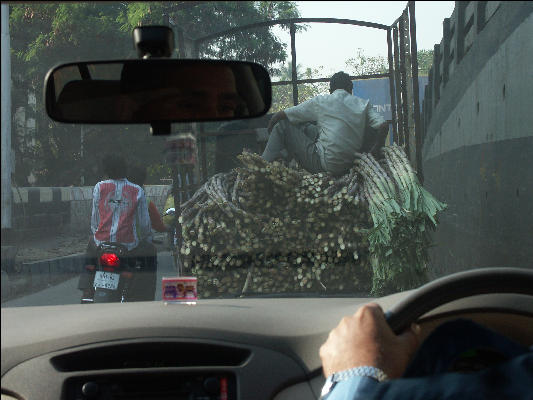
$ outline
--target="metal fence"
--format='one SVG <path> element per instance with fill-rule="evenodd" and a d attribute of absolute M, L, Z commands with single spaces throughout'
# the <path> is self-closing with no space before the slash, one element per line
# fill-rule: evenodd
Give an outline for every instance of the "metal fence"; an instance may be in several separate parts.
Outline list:
<path fill-rule="evenodd" d="M 233 28 L 198 38 L 191 38 L 181 29 L 177 27 L 177 44 L 180 55 L 189 58 L 200 58 L 200 46 L 210 41 L 234 34 L 251 30 L 255 28 L 282 25 L 288 26 L 290 31 L 291 45 L 292 77 L 290 81 L 273 82 L 273 85 L 288 85 L 292 86 L 293 105 L 299 104 L 298 84 L 325 82 L 329 82 L 329 77 L 323 77 L 312 79 L 298 79 L 297 73 L 296 48 L 296 42 L 297 24 L 318 23 L 328 23 L 350 25 L 385 30 L 387 34 L 388 58 L 388 72 L 380 74 L 372 74 L 357 76 L 350 76 L 352 80 L 382 78 L 389 78 L 392 115 L 391 122 L 394 142 L 405 147 L 412 164 L 422 180 L 421 161 L 421 147 L 420 122 L 420 112 L 418 88 L 418 75 L 416 37 L 415 2 L 410 0 L 400 17 L 390 26 L 371 22 L 346 19 L 324 18 L 299 18 L 265 21 Z M 198 177 L 194 182 L 198 184 L 208 179 L 207 152 L 207 138 L 210 134 L 204 131 L 203 124 L 192 124 L 191 131 L 195 133 L 199 143 L 199 168 L 194 169 Z"/>
<path fill-rule="evenodd" d="M 421 149 L 422 145 L 420 117 L 418 69 L 416 34 L 415 3 L 410 1 L 400 17 L 393 23 L 387 34 L 389 53 L 389 64 L 391 105 L 394 142 L 404 147 L 407 154 L 421 181 L 423 182 Z"/>

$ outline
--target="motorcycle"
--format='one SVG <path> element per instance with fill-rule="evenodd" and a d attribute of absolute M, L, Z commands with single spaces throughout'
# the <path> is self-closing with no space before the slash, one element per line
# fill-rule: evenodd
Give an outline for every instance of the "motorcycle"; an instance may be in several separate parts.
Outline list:
<path fill-rule="evenodd" d="M 135 256 L 129 253 L 126 247 L 120 244 L 111 242 L 104 242 L 97 246 L 94 265 L 89 264 L 85 266 L 88 281 L 92 281 L 91 288 L 83 293 L 81 304 L 92 303 L 125 302 L 131 301 L 154 300 L 138 298 L 138 293 L 143 291 L 143 283 L 141 277 L 145 272 L 143 271 L 148 262 L 147 257 Z"/>

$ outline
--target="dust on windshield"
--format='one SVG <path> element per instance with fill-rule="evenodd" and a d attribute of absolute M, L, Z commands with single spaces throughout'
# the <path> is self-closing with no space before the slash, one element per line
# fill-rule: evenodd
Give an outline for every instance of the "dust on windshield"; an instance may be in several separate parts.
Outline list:
<path fill-rule="evenodd" d="M 379 296 L 415 288 L 436 278 L 467 269 L 498 266 L 531 267 L 533 246 L 529 227 L 533 224 L 532 177 L 531 84 L 525 73 L 533 55 L 531 10 L 525 2 L 460 2 L 399 4 L 393 15 L 340 23 L 297 19 L 316 15 L 308 2 L 175 2 L 2 4 L 2 307 L 120 301 L 161 300 L 164 295 L 163 277 L 195 277 L 198 299 L 257 296 Z M 170 136 L 151 136 L 149 125 L 88 125 L 53 122 L 45 113 L 43 87 L 45 73 L 57 64 L 81 60 L 138 59 L 130 34 L 137 25 L 170 25 L 176 38 L 172 58 L 217 58 L 256 62 L 268 69 L 272 79 L 272 107 L 264 117 L 212 123 L 173 124 Z M 378 6 L 345 3 L 336 18 L 346 18 L 346 7 L 353 7 L 353 13 Z M 439 33 L 433 43 L 423 41 L 430 31 Z M 331 16 L 324 2 L 322 16 Z M 438 18 L 429 29 L 428 18 Z"/>

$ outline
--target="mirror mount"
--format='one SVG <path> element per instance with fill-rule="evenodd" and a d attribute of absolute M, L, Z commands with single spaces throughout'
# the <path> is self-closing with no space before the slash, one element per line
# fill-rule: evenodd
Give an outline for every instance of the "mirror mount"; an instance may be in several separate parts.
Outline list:
<path fill-rule="evenodd" d="M 138 26 L 133 31 L 133 36 L 134 46 L 137 51 L 138 56 L 142 59 L 163 58 L 170 58 L 174 47 L 174 34 L 171 28 L 164 26 Z M 153 135 L 170 135 L 171 131 L 171 124 L 163 122 L 164 123 L 151 123 L 150 132 Z"/>
<path fill-rule="evenodd" d="M 138 57 L 142 59 L 155 58 L 170 58 L 174 49 L 174 34 L 171 28 L 164 26 L 155 25 L 153 26 L 142 26 L 136 27 L 133 31 L 133 36 L 134 46 L 137 51 Z"/>

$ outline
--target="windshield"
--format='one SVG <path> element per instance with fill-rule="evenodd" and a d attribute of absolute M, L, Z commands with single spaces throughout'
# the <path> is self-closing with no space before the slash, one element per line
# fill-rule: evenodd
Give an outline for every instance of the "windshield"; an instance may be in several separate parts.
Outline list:
<path fill-rule="evenodd" d="M 531 10 L 524 3 L 488 2 L 277 2 L 119 2 L 2 4 L 2 307 L 71 304 L 95 301 L 99 293 L 109 301 L 161 300 L 165 295 L 164 278 L 195 277 L 192 297 L 201 299 L 263 296 L 302 297 L 338 296 L 375 297 L 412 289 L 448 274 L 483 267 L 533 267 L 533 179 L 532 82 L 528 67 L 533 61 Z M 152 135 L 149 125 L 99 125 L 59 123 L 50 119 L 45 112 L 43 85 L 46 72 L 58 64 L 80 61 L 138 59 L 131 31 L 142 24 L 171 26 L 176 43 L 171 58 L 221 59 L 258 62 L 269 71 L 272 81 L 272 106 L 264 117 L 220 122 L 171 124 L 171 135 Z M 174 290 L 181 296 L 190 291 L 185 279 Z"/>

